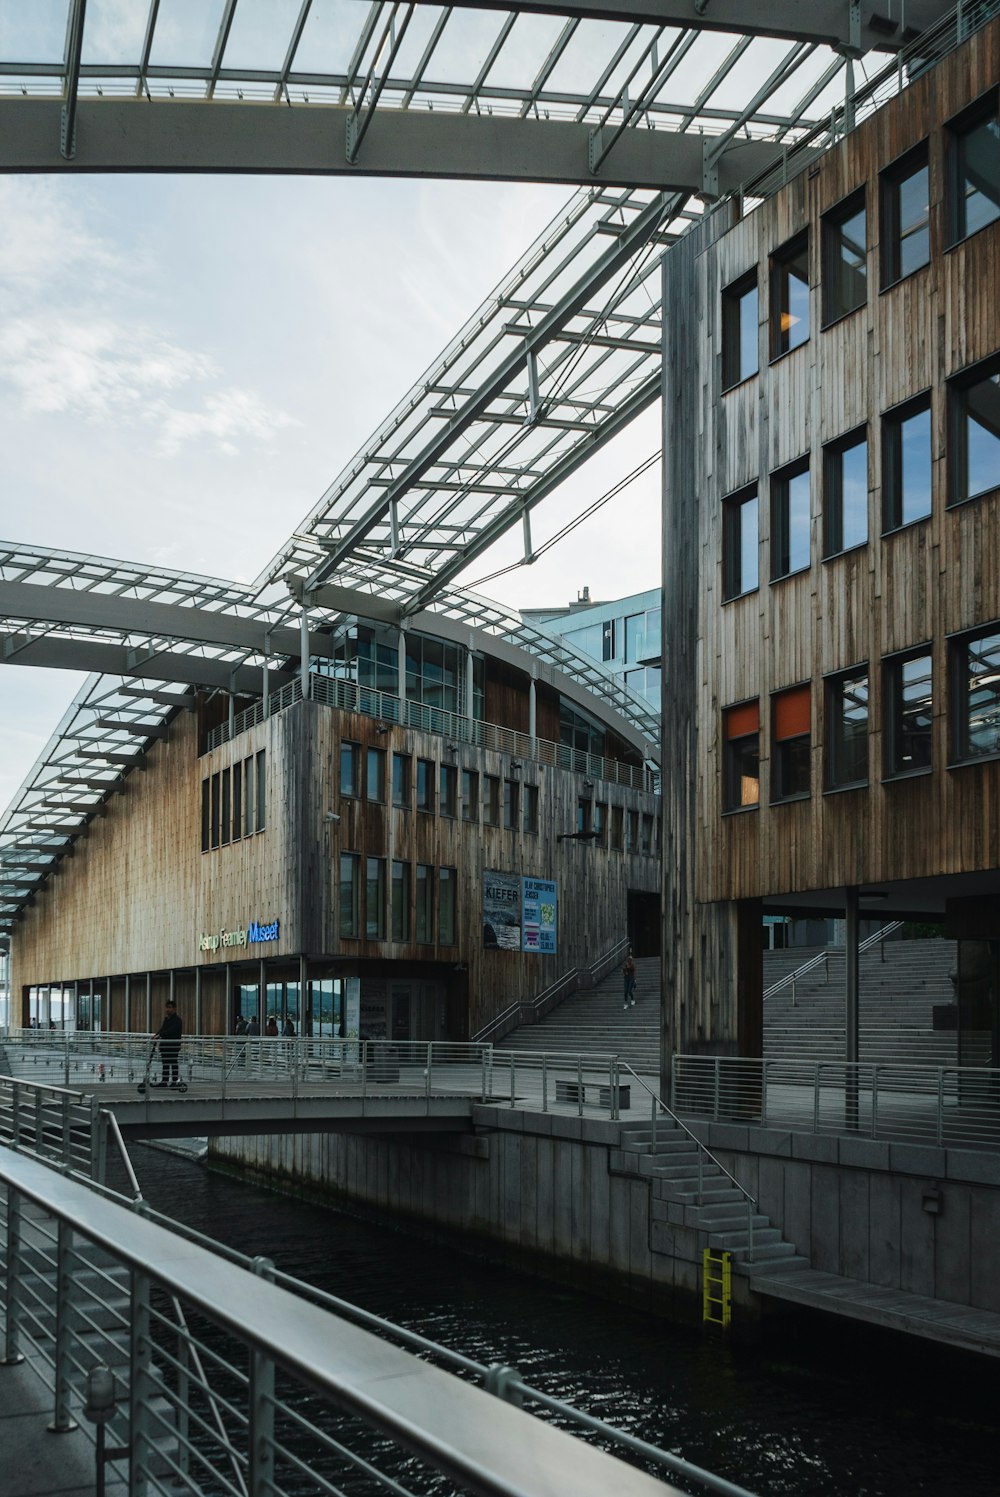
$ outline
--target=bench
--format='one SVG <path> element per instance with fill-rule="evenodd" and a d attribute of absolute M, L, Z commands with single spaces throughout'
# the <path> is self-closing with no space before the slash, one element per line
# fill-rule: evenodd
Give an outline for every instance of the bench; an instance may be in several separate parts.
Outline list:
<path fill-rule="evenodd" d="M 630 1085 L 623 1085 L 613 1088 L 610 1084 L 597 1082 L 557 1079 L 555 1083 L 556 1091 L 556 1101 L 577 1104 L 587 1101 L 589 1091 L 592 1100 L 595 1090 L 598 1095 L 598 1105 L 610 1110 L 612 1103 L 612 1092 L 617 1090 L 618 1110 L 630 1108 Z"/>

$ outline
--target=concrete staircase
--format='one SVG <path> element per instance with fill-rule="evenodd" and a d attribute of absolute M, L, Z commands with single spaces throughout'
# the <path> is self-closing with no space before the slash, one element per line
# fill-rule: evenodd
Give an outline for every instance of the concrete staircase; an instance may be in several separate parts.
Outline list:
<path fill-rule="evenodd" d="M 540 1022 L 519 1026 L 501 1041 L 497 1049 L 555 1054 L 616 1054 L 642 1075 L 658 1075 L 660 1066 L 660 1023 L 661 974 L 660 957 L 636 958 L 636 1005 L 623 1011 L 622 1001 L 623 981 L 619 965 L 597 986 L 575 992 Z"/>
<path fill-rule="evenodd" d="M 611 1168 L 614 1173 L 649 1177 L 651 1189 L 650 1213 L 652 1249 L 675 1253 L 675 1228 L 694 1229 L 702 1246 L 731 1253 L 733 1271 L 753 1279 L 779 1270 L 784 1275 L 810 1266 L 766 1215 L 756 1212 L 752 1214 L 753 1258 L 750 1262 L 750 1224 L 746 1197 L 707 1155 L 703 1156 L 699 1182 L 699 1149 L 695 1142 L 670 1118 L 658 1119 L 657 1140 L 653 1145 L 651 1124 L 622 1126 L 619 1150 L 612 1151 Z"/>
<path fill-rule="evenodd" d="M 933 1006 L 953 1002 L 954 990 L 948 976 L 958 962 L 955 943 L 938 939 L 888 940 L 860 956 L 860 1060 L 867 1061 L 941 1065 L 957 1063 L 957 1031 L 933 1029 Z M 766 1058 L 843 1059 L 845 962 L 842 948 L 829 948 L 826 962 L 796 981 L 794 998 L 789 985 L 764 1002 L 764 1053 Z M 804 964 L 824 948 L 798 948 L 764 953 L 764 989 Z"/>

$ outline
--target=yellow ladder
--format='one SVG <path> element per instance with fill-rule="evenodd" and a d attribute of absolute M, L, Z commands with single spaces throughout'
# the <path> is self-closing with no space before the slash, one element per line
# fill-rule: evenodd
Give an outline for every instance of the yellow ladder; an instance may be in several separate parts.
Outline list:
<path fill-rule="evenodd" d="M 731 1320 L 731 1253 L 723 1251 L 715 1255 L 709 1247 L 703 1251 L 703 1322 L 727 1327 Z"/>

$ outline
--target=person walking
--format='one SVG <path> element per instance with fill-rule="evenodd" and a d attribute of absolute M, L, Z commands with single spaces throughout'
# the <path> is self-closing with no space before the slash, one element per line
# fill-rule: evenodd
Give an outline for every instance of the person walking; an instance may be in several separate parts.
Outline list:
<path fill-rule="evenodd" d="M 158 1041 L 162 1067 L 162 1080 L 151 1085 L 161 1088 L 176 1088 L 180 1085 L 179 1062 L 180 1043 L 183 1033 L 183 1026 L 174 1001 L 168 998 L 165 1008 L 165 1016 L 154 1038 Z"/>
<path fill-rule="evenodd" d="M 623 1010 L 635 1005 L 636 979 L 636 969 L 631 950 L 629 950 L 622 968 L 624 1001 Z"/>

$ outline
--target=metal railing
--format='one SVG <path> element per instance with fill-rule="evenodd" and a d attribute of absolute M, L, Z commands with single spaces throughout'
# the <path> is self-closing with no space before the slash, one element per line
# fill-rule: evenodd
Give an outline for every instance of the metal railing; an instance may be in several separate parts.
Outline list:
<path fill-rule="evenodd" d="M 94 1173 L 97 1148 L 97 1110 L 91 1100 L 77 1091 L 61 1087 L 27 1082 L 0 1075 L 0 1143 L 64 1165 L 89 1177 Z"/>
<path fill-rule="evenodd" d="M 791 1129 L 816 1134 L 840 1134 L 970 1148 L 1000 1147 L 1000 1069 L 968 1067 L 689 1056 L 673 1057 L 671 1106 L 682 1117 Z"/>
<path fill-rule="evenodd" d="M 665 1116 L 673 1127 L 681 1131 L 694 1147 L 697 1159 L 697 1205 L 705 1205 L 705 1166 L 708 1162 L 737 1189 L 744 1198 L 747 1212 L 747 1262 L 754 1263 L 754 1218 L 757 1204 L 756 1200 L 741 1182 L 721 1162 L 708 1147 L 633 1069 L 629 1064 L 620 1061 L 618 1069 L 620 1075 L 625 1072 L 648 1094 L 651 1104 L 650 1118 L 652 1150 L 655 1156 L 658 1139 L 658 1124 L 661 1114 Z"/>
<path fill-rule="evenodd" d="M 521 1024 L 534 1023 L 547 1016 L 570 993 L 585 985 L 591 986 L 602 980 L 630 947 L 628 938 L 623 938 L 586 968 L 573 967 L 531 1000 L 518 1000 L 506 1008 L 472 1037 L 474 1043 L 496 1042 Z M 587 980 L 586 984 L 581 980 L 585 975 Z"/>
<path fill-rule="evenodd" d="M 724 1497 L 750 1497 L 745 1490 L 535 1389 L 512 1367 L 481 1364 L 282 1274 L 267 1259 L 247 1259 L 114 1194 L 96 1189 L 12 1150 L 0 1149 L 0 1225 L 6 1244 L 3 1308 L 3 1358 L 8 1367 L 26 1355 L 51 1392 L 52 1430 L 70 1430 L 84 1410 L 90 1373 L 105 1367 L 112 1377 L 107 1457 L 135 1497 L 177 1492 L 290 1497 L 303 1491 L 335 1497 L 347 1488 L 407 1497 L 445 1479 L 449 1490 L 491 1497 L 539 1497 L 561 1490 L 579 1497 L 652 1497 L 681 1490 L 660 1477 Z M 587 1431 L 595 1443 L 578 1440 L 570 1430 Z"/>
<path fill-rule="evenodd" d="M 313 701 L 393 724 L 440 736 L 452 742 L 508 754 L 518 759 L 573 772 L 648 793 L 658 793 L 659 775 L 650 769 L 603 756 L 586 753 L 564 745 L 370 688 L 348 680 L 310 673 L 310 691 Z M 207 733 L 207 749 L 211 751 L 301 699 L 301 682 L 297 679 L 277 691 L 234 717 L 232 726 L 226 721 Z"/>
<path fill-rule="evenodd" d="M 796 982 L 824 965 L 826 980 L 829 981 L 829 964 L 830 948 L 828 948 L 806 961 L 793 971 L 764 990 L 762 1001 L 766 1001 L 791 984 L 792 990 L 792 1002 L 794 1007 L 796 1001 L 795 987 Z M 902 928 L 903 921 L 894 921 L 887 924 L 860 943 L 858 947 L 859 956 L 877 944 L 884 943 L 886 938 Z"/>
<path fill-rule="evenodd" d="M 262 1037 L 186 1036 L 180 1044 L 179 1075 L 189 1098 L 230 1100 L 265 1096 L 294 1103 L 308 1099 L 347 1098 L 359 1105 L 359 1115 L 388 1098 L 411 1101 L 415 1113 L 435 1099 L 460 1097 L 482 1102 L 502 1102 L 512 1107 L 619 1118 L 620 1112 L 615 1055 L 506 1051 L 478 1043 Z M 116 1101 L 141 1095 L 148 1103 L 160 1099 L 162 1070 L 158 1056 L 148 1070 L 152 1041 L 148 1035 L 23 1030 L 7 1040 L 7 1064 L 18 1078 L 109 1096 L 114 1088 Z"/>

